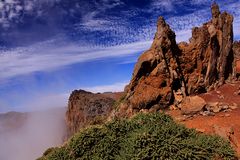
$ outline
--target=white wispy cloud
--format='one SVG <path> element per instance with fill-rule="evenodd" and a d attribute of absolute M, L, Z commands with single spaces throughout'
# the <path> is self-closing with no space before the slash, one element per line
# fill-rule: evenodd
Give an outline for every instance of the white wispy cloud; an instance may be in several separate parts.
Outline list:
<path fill-rule="evenodd" d="M 7 28 L 9 27 L 11 22 L 14 18 L 18 18 L 20 15 L 23 8 L 22 7 L 20 3 L 20 1 L 16 0 L 8 0 L 4 1 L 0 1 L 0 15 L 1 13 L 0 20 L 0 24 L 3 28 Z"/>
<path fill-rule="evenodd" d="M 176 35 L 177 42 L 184 41 L 188 41 L 191 36 L 191 30 L 193 27 L 197 27 L 210 20 L 211 18 L 211 11 L 210 7 L 212 2 L 208 0 L 197 0 L 187 1 L 169 0 L 167 1 L 153 0 L 149 12 L 153 13 L 157 9 L 159 9 L 158 14 L 165 14 L 163 13 L 167 11 L 171 14 L 167 17 L 166 16 L 166 21 L 170 24 L 171 28 L 175 31 Z M 240 1 L 236 0 L 237 1 L 232 1 L 228 3 L 224 1 L 219 1 L 219 3 L 221 11 L 226 11 L 231 13 L 234 17 L 234 32 L 235 38 L 240 37 Z M 206 5 L 203 8 L 194 10 L 188 14 L 180 15 L 182 14 L 176 15 L 173 14 L 174 13 L 177 8 L 176 6 L 180 6 L 186 4 L 184 3 L 188 3 L 195 6 L 196 7 L 199 5 Z M 149 26 L 150 30 L 154 31 L 154 26 Z"/>
<path fill-rule="evenodd" d="M 99 47 L 90 47 L 88 48 L 79 46 L 75 44 L 70 44 L 62 46 L 46 47 L 40 45 L 39 47 L 34 46 L 33 48 L 29 47 L 25 48 L 18 48 L 14 50 L 2 52 L 0 55 L 0 65 L 1 63 L 0 72 L 0 80 L 4 80 L 12 77 L 27 74 L 38 71 L 49 71 L 54 69 L 58 69 L 64 66 L 82 62 L 100 60 L 112 57 L 122 57 L 141 52 L 149 48 L 152 41 L 148 41 L 146 42 L 138 42 L 129 44 L 103 48 Z"/>
<path fill-rule="evenodd" d="M 68 90 L 70 91 L 54 93 L 46 92 L 32 91 L 33 97 L 25 99 L 23 103 L 19 103 L 17 107 L 16 111 L 28 111 L 26 112 L 33 111 L 37 111 L 50 109 L 52 108 L 67 107 L 69 97 L 72 91 L 73 90 Z M 116 92 L 120 92 L 124 91 L 124 87 L 128 84 L 128 81 L 122 81 L 114 83 L 113 83 L 87 87 L 88 86 L 80 86 L 74 89 L 81 89 L 92 92 L 93 93 Z M 0 97 L 0 113 L 7 112 L 13 110 L 11 104 L 9 104 L 8 100 L 4 99 L 5 98 Z M 16 95 L 14 95 L 16 99 L 22 99 L 21 95 L 20 95 L 16 93 Z"/>
<path fill-rule="evenodd" d="M 103 19 L 95 19 L 95 15 L 99 13 L 93 13 L 85 23 L 80 25 L 92 30 L 104 31 L 108 29 L 116 29 L 123 34 L 118 34 L 125 40 L 125 44 L 129 42 L 123 38 L 134 39 L 135 43 L 132 43 L 110 47 L 85 47 L 74 44 L 70 44 L 58 46 L 53 46 L 47 47 L 41 44 L 41 45 L 23 48 L 17 48 L 17 49 L 0 53 L 0 62 L 1 66 L 0 71 L 0 80 L 20 75 L 27 74 L 37 71 L 46 71 L 68 65 L 83 62 L 106 58 L 110 57 L 125 56 L 146 50 L 150 45 L 154 34 L 156 30 L 156 26 L 154 25 L 144 26 L 131 34 L 127 35 L 126 28 L 126 24 L 123 22 L 118 22 L 123 24 L 121 25 L 114 25 L 114 21 L 111 21 Z M 177 37 L 177 42 L 186 41 L 191 37 L 191 28 L 195 26 L 200 26 L 204 22 L 208 21 L 211 15 L 209 8 L 195 11 L 193 13 L 182 16 L 174 16 L 166 19 L 176 33 Z M 234 14 L 234 33 L 236 37 L 240 37 L 240 11 L 236 8 L 240 8 L 240 4 L 236 2 L 222 8 L 222 10 L 228 10 Z M 157 7 L 166 7 L 170 9 L 173 4 L 174 0 L 162 1 L 156 1 L 156 0 L 151 3 Z M 9 0 L 4 3 L 17 4 L 17 0 Z M 110 1 L 105 1 L 105 10 L 110 7 Z M 118 0 L 116 0 L 112 7 L 123 4 Z M 198 1 L 194 1 L 191 3 L 201 3 Z"/>
<path fill-rule="evenodd" d="M 102 18 L 96 17 L 103 14 L 107 10 L 124 4 L 125 3 L 120 0 L 103 0 L 101 1 L 95 1 L 94 6 L 95 4 L 95 9 L 93 10 L 87 10 L 84 8 L 82 8 L 86 6 L 78 6 L 85 12 L 83 13 L 82 14 L 82 19 L 81 23 L 74 25 L 77 27 L 83 27 L 83 29 L 96 30 L 110 30 L 108 26 L 112 24 L 109 23 L 113 22 L 110 20 L 115 17 L 114 16 L 108 15 L 107 18 Z M 91 5 L 93 4 L 89 4 L 87 5 Z M 111 29 L 113 29 L 112 27 Z"/>
<path fill-rule="evenodd" d="M 82 88 L 82 89 L 95 93 L 111 92 L 120 92 L 124 91 L 124 87 L 129 83 L 126 81 L 122 82 L 118 82 L 113 84 L 103 85 L 90 87 L 86 87 Z"/>
<path fill-rule="evenodd" d="M 178 31 L 174 34 L 176 34 L 176 41 L 179 42 L 188 42 L 189 40 L 192 35 L 192 33 L 191 29 L 185 29 L 187 30 L 182 30 Z"/>
<path fill-rule="evenodd" d="M 22 20 L 25 15 L 29 15 L 34 14 L 36 14 L 32 12 L 40 13 L 41 12 L 40 7 L 43 4 L 47 4 L 49 7 L 53 5 L 57 2 L 62 1 L 60 0 L 44 0 L 38 1 L 40 0 L 1 0 L 0 3 L 0 26 L 6 29 L 7 29 L 11 27 L 11 23 L 13 23 L 13 25 L 16 23 L 22 22 Z"/>
<path fill-rule="evenodd" d="M 1 66 L 0 71 L 0 78 L 1 80 L 9 78 L 20 75 L 27 74 L 38 71 L 48 71 L 53 69 L 57 69 L 64 66 L 82 62 L 90 61 L 112 57 L 122 56 L 126 56 L 132 54 L 143 51 L 149 48 L 151 41 L 157 26 L 151 25 L 144 27 L 135 34 L 126 36 L 128 35 L 121 35 L 130 39 L 135 37 L 137 42 L 128 44 L 114 46 L 112 47 L 97 47 L 97 48 L 86 46 L 88 47 L 81 46 L 74 44 L 70 44 L 58 46 L 53 46 L 47 47 L 43 45 L 38 45 L 31 47 L 22 48 L 18 48 L 14 50 L 2 52 L 0 55 L 0 62 Z M 176 33 L 177 37 L 177 42 L 183 41 L 187 41 L 191 36 L 191 28 L 195 26 L 200 26 L 202 23 L 207 21 L 210 16 L 210 8 L 204 9 L 193 12 L 193 13 L 182 16 L 174 16 L 167 19 L 173 29 Z M 233 8 L 233 10 L 229 10 L 234 14 L 234 33 L 236 37 L 240 37 L 240 11 L 236 9 L 240 7 L 240 3 L 234 3 L 228 6 Z M 106 20 L 101 21 L 89 21 L 84 24 L 90 28 L 97 29 L 93 26 L 97 25 L 101 27 L 96 28 L 101 31 L 107 28 L 110 22 Z M 121 27 L 118 29 L 124 31 L 124 28 Z M 222 11 L 228 8 L 227 7 L 223 7 Z"/>
<path fill-rule="evenodd" d="M 238 0 L 234 1 L 233 3 L 229 4 L 222 5 L 222 10 L 225 11 L 225 10 L 229 12 L 234 16 L 233 28 L 235 39 L 236 37 L 239 41 L 240 39 L 240 9 L 239 11 L 240 5 L 240 1 Z"/>
<path fill-rule="evenodd" d="M 166 11 L 167 12 L 173 11 L 174 9 L 174 1 L 172 0 L 163 0 L 165 1 L 157 0 L 152 0 L 151 5 L 150 3 L 150 8 L 155 10 L 158 9 L 156 10 L 161 10 L 162 12 Z"/>
<path fill-rule="evenodd" d="M 235 18 L 234 27 L 234 31 L 235 39 L 236 37 L 239 41 L 240 39 L 240 18 L 239 16 L 236 20 Z"/>
<path fill-rule="evenodd" d="M 191 3 L 196 5 L 203 4 L 207 4 L 211 1 L 207 0 L 191 0 L 190 4 Z"/>
<path fill-rule="evenodd" d="M 105 0 L 105 3 L 100 3 L 97 5 L 99 9 L 96 11 L 88 12 L 86 15 L 87 22 L 77 25 L 83 28 L 81 29 L 86 29 L 91 32 L 92 31 L 104 31 L 102 32 L 111 31 L 107 33 L 113 35 L 109 35 L 117 37 L 127 43 L 133 41 L 139 41 L 150 40 L 153 38 L 156 28 L 155 24 L 156 19 L 151 19 L 156 16 L 149 17 L 148 25 L 135 28 L 134 24 L 130 24 L 126 21 L 130 18 L 138 17 L 142 13 L 147 12 L 153 15 L 163 16 L 167 13 L 168 15 L 166 19 L 176 33 L 178 42 L 180 40 L 188 41 L 190 37 L 192 28 L 201 25 L 207 21 L 211 18 L 211 14 L 210 7 L 212 2 L 208 0 L 195 0 L 189 1 L 185 0 L 181 1 L 177 0 L 164 0 L 166 1 L 158 0 L 153 0 L 149 1 L 149 5 L 141 9 L 137 8 L 131 9 L 128 11 L 120 12 L 120 14 L 125 16 L 120 18 L 115 16 L 108 15 L 103 19 L 95 18 L 107 9 L 107 4 L 109 4 L 110 0 Z M 240 2 L 239 0 L 234 1 L 232 0 L 227 3 L 223 1 L 219 1 L 220 8 L 227 11 L 232 13 L 236 19 L 234 22 L 234 30 L 238 35 L 238 27 L 239 23 L 237 20 L 240 16 L 239 12 Z M 186 6 L 186 4 L 190 5 L 195 7 L 188 7 L 189 13 L 187 14 L 183 13 L 175 14 L 180 6 Z M 117 0 L 116 4 L 115 6 L 113 2 L 113 7 L 124 4 L 121 0 Z M 182 33 L 187 33 L 187 35 L 183 35 Z M 198 9 L 199 5 L 201 8 Z"/>

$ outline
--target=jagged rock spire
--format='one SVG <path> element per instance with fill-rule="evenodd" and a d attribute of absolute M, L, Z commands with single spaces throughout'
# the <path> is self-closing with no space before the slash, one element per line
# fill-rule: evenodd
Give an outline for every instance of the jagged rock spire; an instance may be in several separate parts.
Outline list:
<path fill-rule="evenodd" d="M 179 89 L 181 90 L 184 85 L 183 78 L 180 68 L 178 57 L 178 55 L 180 52 L 175 39 L 175 33 L 171 30 L 170 26 L 166 23 L 163 17 L 159 17 L 157 24 L 157 31 L 152 45 L 149 51 L 142 54 L 139 58 L 134 70 L 133 76 L 130 84 L 126 89 L 127 94 L 127 98 L 132 108 L 137 109 L 141 109 L 142 107 L 149 108 L 154 105 L 165 107 L 172 103 L 174 95 L 173 90 L 176 91 Z M 146 94 L 143 96 L 144 92 Z"/>
<path fill-rule="evenodd" d="M 219 9 L 219 7 L 217 3 L 215 2 L 214 1 L 211 7 L 212 16 L 213 18 L 217 18 L 221 13 Z"/>

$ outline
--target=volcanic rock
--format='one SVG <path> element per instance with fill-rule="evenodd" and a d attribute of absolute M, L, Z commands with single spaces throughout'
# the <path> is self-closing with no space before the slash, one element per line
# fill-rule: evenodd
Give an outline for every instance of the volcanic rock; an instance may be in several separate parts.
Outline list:
<path fill-rule="evenodd" d="M 235 41 L 233 44 L 233 48 L 234 56 L 238 59 L 240 59 L 240 41 Z"/>
<path fill-rule="evenodd" d="M 206 105 L 206 101 L 202 98 L 198 96 L 188 96 L 190 97 L 185 97 L 179 108 L 181 109 L 182 114 L 188 115 L 197 113 L 198 112 L 202 110 L 203 110 L 203 109 Z"/>
<path fill-rule="evenodd" d="M 78 131 L 78 130 L 86 125 L 96 118 L 100 118 L 108 115 L 113 108 L 113 107 L 115 100 L 112 98 L 105 96 L 110 94 L 93 94 L 93 93 L 82 90 L 76 90 L 74 91 L 73 91 L 69 98 L 68 107 L 66 115 L 66 120 L 68 131 L 68 137 L 69 137 Z"/>
<path fill-rule="evenodd" d="M 132 79 L 130 83 L 126 88 L 127 95 L 127 99 L 132 108 L 139 109 L 145 108 L 148 109 L 153 105 L 158 104 L 164 107 L 168 106 L 173 102 L 174 98 L 174 92 L 181 88 L 184 95 L 185 93 L 185 84 L 183 76 L 181 72 L 178 56 L 179 57 L 180 52 L 175 40 L 175 33 L 171 30 L 169 25 L 165 21 L 162 16 L 158 19 L 157 30 L 153 43 L 150 49 L 142 54 L 139 58 L 134 70 Z"/>
<path fill-rule="evenodd" d="M 234 42 L 233 46 L 234 60 L 234 77 L 238 79 L 240 76 L 240 41 L 236 42 Z"/>
<path fill-rule="evenodd" d="M 229 108 L 233 110 L 238 108 L 238 104 L 234 103 L 233 103 L 229 105 Z"/>
<path fill-rule="evenodd" d="M 206 106 L 205 108 L 209 111 L 212 112 L 217 113 L 221 111 L 228 111 L 230 109 L 235 109 L 237 108 L 236 103 L 234 103 L 231 105 L 226 103 L 218 102 L 209 102 Z"/>
<path fill-rule="evenodd" d="M 216 88 L 226 83 L 226 80 L 231 81 L 235 75 L 234 73 L 235 59 L 234 53 L 238 51 L 236 44 L 233 52 L 233 16 L 225 12 L 221 13 L 217 4 L 215 3 L 211 6 L 212 18 L 209 22 L 205 23 L 200 27 L 196 27 L 192 29 L 192 37 L 189 43 L 183 42 L 177 44 L 175 38 L 175 34 L 170 27 L 165 21 L 163 17 L 159 17 L 157 24 L 157 31 L 155 35 L 154 40 L 149 50 L 143 53 L 139 58 L 135 66 L 132 78 L 130 84 L 125 88 L 126 96 L 124 104 L 128 107 L 127 112 L 132 113 L 139 111 L 142 109 L 149 109 L 155 105 L 159 105 L 161 110 L 173 104 L 179 105 L 185 96 L 201 94 Z"/>
<path fill-rule="evenodd" d="M 218 7 L 215 2 L 212 6 L 212 20 L 204 24 L 200 27 L 193 28 L 192 34 L 192 38 L 190 39 L 190 43 L 186 46 L 179 45 L 182 52 L 181 60 L 184 76 L 187 82 L 188 90 L 188 94 L 196 94 L 208 91 L 208 90 L 224 83 L 226 79 L 231 78 L 232 71 L 233 57 L 232 45 L 233 41 L 233 25 L 232 27 L 233 20 L 232 16 L 225 12 L 221 14 Z"/>

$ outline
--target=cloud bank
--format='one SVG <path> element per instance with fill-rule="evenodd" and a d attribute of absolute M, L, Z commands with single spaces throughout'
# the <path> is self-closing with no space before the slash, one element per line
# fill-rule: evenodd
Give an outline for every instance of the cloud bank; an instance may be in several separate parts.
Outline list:
<path fill-rule="evenodd" d="M 17 123 L 22 125 L 17 127 L 10 130 L 4 130 L 4 124 L 0 123 L 0 127 L 2 132 L 0 134 L 0 160 L 32 160 L 40 157 L 47 148 L 57 146 L 62 144 L 65 133 L 65 121 L 64 123 L 65 108 L 61 108 L 57 109 L 49 110 L 42 112 L 37 112 L 27 113 L 27 119 Z M 15 117 L 11 117 L 13 122 Z"/>

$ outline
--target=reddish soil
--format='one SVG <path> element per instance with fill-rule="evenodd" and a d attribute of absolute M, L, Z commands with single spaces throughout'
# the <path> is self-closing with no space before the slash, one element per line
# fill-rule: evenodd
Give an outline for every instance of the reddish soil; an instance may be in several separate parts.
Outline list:
<path fill-rule="evenodd" d="M 233 146 L 236 150 L 239 156 L 240 154 L 240 108 L 234 110 L 233 111 L 218 113 L 214 116 L 198 116 L 188 120 L 181 122 L 184 124 L 189 128 L 194 128 L 201 132 L 209 134 L 217 134 L 225 138 L 230 140 Z M 230 132 L 233 131 L 233 134 L 230 136 L 228 132 Z M 217 127 L 217 131 L 216 129 Z"/>
<path fill-rule="evenodd" d="M 197 131 L 208 134 L 217 134 L 230 141 L 232 145 L 236 150 L 239 156 L 240 156 L 240 106 L 240 95 L 236 94 L 239 90 L 240 83 L 235 83 L 237 84 L 226 84 L 221 87 L 215 91 L 211 91 L 211 92 L 200 95 L 198 96 L 200 96 L 206 100 L 206 102 L 221 102 L 225 103 L 230 104 L 236 103 L 238 106 L 238 108 L 233 110 L 228 110 L 224 112 L 220 112 L 215 114 L 214 116 L 210 116 L 194 115 L 193 117 L 189 118 L 184 118 L 178 110 L 168 112 L 178 121 L 180 121 L 180 123 L 184 124 L 189 128 L 195 128 Z"/>
<path fill-rule="evenodd" d="M 222 102 L 232 104 L 230 103 L 235 103 L 239 105 L 240 103 L 240 95 L 235 94 L 234 92 L 238 92 L 240 88 L 240 82 L 233 84 L 226 84 L 222 86 L 215 91 L 211 91 L 211 92 L 200 95 L 198 96 L 200 96 L 206 100 L 206 102 Z"/>

